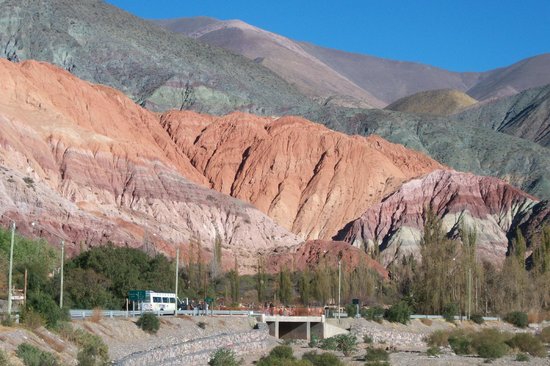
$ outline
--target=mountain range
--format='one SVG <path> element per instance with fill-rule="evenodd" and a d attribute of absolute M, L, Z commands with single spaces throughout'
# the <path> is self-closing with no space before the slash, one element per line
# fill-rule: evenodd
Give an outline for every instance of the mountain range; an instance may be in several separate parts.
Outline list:
<path fill-rule="evenodd" d="M 292 40 L 237 21 L 196 18 L 152 22 L 140 19 L 99 0 L 0 1 L 0 53 L 0 133 L 0 205 L 24 233 L 44 236 L 54 241 L 66 237 L 70 254 L 108 242 L 173 255 L 176 247 L 200 242 L 206 259 L 212 255 L 213 242 L 221 238 L 226 269 L 237 259 L 244 274 L 252 272 L 260 255 L 274 271 L 279 263 L 314 267 L 325 253 L 344 251 L 351 262 L 377 244 L 385 266 L 403 254 L 415 254 L 426 207 L 434 209 L 444 221 L 449 236 L 455 236 L 459 220 L 480 231 L 480 253 L 491 262 L 502 262 L 513 234 L 519 227 L 531 242 L 550 219 L 547 201 L 550 197 L 549 110 L 550 54 L 541 55 L 505 68 L 481 73 L 456 73 L 428 66 L 336 51 Z M 383 276 L 388 275 L 377 262 L 368 261 Z M 37 221 L 44 232 L 35 232 L 31 223 Z"/>
<path fill-rule="evenodd" d="M 355 106 L 360 108 L 364 102 L 378 108 L 390 104 L 401 98 L 422 91 L 441 89 L 454 89 L 465 92 L 477 100 L 483 100 L 512 95 L 529 88 L 550 84 L 550 53 L 527 59 L 506 67 L 484 72 L 454 72 L 423 64 L 391 60 L 326 48 L 311 44 L 292 40 L 282 36 L 253 26 L 238 20 L 230 20 L 226 21 L 203 17 L 154 21 L 155 23 L 175 32 L 181 33 L 205 43 L 220 47 L 260 63 L 295 85 L 305 94 L 327 99 L 335 98 L 335 103 L 350 107 L 350 98 L 356 99 Z"/>

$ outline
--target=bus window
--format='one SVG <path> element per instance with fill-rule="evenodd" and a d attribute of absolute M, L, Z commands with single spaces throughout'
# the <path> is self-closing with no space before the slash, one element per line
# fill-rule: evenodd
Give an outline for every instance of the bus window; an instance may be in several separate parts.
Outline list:
<path fill-rule="evenodd" d="M 162 300 L 163 303 L 169 303 L 169 299 L 167 297 L 163 297 Z"/>
<path fill-rule="evenodd" d="M 175 298 L 170 298 L 169 301 L 170 299 L 170 303 L 175 303 L 175 301 L 176 303 Z"/>
<path fill-rule="evenodd" d="M 153 302 L 156 303 L 160 303 L 162 302 L 161 297 L 153 297 Z"/>

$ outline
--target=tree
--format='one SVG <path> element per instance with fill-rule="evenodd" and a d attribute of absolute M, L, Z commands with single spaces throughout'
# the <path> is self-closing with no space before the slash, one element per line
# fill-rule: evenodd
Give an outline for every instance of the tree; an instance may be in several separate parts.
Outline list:
<path fill-rule="evenodd" d="M 307 268 L 299 274 L 298 285 L 301 303 L 307 306 L 310 304 L 312 295 L 312 287 L 311 283 L 312 277 L 311 272 Z"/>
<path fill-rule="evenodd" d="M 425 224 L 422 238 L 420 243 L 422 260 L 419 266 L 415 278 L 414 292 L 417 296 L 418 306 L 421 311 L 428 313 L 441 313 L 445 305 L 452 302 L 456 302 L 460 295 L 459 289 L 462 287 L 463 278 L 460 267 L 456 261 L 458 254 L 455 242 L 447 238 L 445 233 L 442 228 L 442 222 L 429 207 L 425 213 Z"/>
<path fill-rule="evenodd" d="M 234 269 L 229 272 L 227 276 L 228 276 L 230 283 L 230 288 L 232 301 L 237 304 L 239 303 L 240 295 L 240 275 L 239 277 L 237 258 L 235 257 L 234 265 Z"/>
<path fill-rule="evenodd" d="M 258 296 L 258 302 L 263 303 L 266 299 L 266 295 L 268 279 L 267 275 L 265 271 L 265 266 L 264 262 L 262 258 L 258 258 L 257 266 L 256 281 L 256 288 Z"/>
<path fill-rule="evenodd" d="M 212 257 L 211 268 L 211 278 L 214 280 L 218 278 L 220 274 L 221 269 L 222 247 L 222 242 L 221 237 L 218 232 L 217 234 L 216 232 L 216 237 L 214 242 L 213 259 Z"/>
<path fill-rule="evenodd" d="M 281 303 L 285 304 L 289 304 L 292 299 L 292 283 L 289 270 L 285 266 L 279 271 L 278 278 L 278 295 Z"/>

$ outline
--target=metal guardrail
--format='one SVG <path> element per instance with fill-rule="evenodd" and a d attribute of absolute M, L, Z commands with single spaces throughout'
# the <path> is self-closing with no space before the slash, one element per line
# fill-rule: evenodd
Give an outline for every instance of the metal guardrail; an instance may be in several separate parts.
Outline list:
<path fill-rule="evenodd" d="M 208 310 L 208 314 L 203 310 L 196 309 L 194 310 L 178 310 L 176 315 L 199 316 L 207 315 L 222 316 L 257 316 L 261 314 L 246 310 Z M 102 310 L 100 313 L 101 317 L 106 318 L 131 317 L 138 317 L 142 315 L 143 311 L 107 310 Z M 85 319 L 93 316 L 98 313 L 93 310 L 70 309 L 69 312 L 71 319 Z M 174 311 L 159 311 L 154 313 L 160 316 L 161 315 L 174 315 Z"/>
<path fill-rule="evenodd" d="M 250 310 L 208 310 L 207 315 L 205 310 L 193 309 L 195 310 L 178 310 L 176 315 L 197 316 L 211 315 L 218 316 L 259 316 L 263 313 Z M 101 317 L 106 318 L 131 317 L 139 317 L 143 313 L 142 311 L 108 310 L 101 310 Z M 92 310 L 87 310 L 73 309 L 69 311 L 71 319 L 84 319 L 92 317 L 96 311 Z M 440 315 L 430 315 L 414 314 L 409 317 L 412 319 L 428 319 L 432 320 L 444 318 Z M 154 313 L 158 315 L 174 315 L 174 312 L 164 311 L 159 311 Z M 486 321 L 498 321 L 502 319 L 499 317 L 482 317 Z M 347 313 L 343 312 L 339 314 L 341 318 L 346 318 L 348 317 Z M 332 313 L 332 317 L 338 317 L 338 313 Z M 461 320 L 461 316 L 455 316 L 455 320 Z M 467 318 L 463 316 L 462 319 Z"/>

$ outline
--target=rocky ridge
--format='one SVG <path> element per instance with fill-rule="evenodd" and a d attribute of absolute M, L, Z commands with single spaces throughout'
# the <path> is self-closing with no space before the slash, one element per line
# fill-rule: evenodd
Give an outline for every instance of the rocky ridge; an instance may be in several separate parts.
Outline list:
<path fill-rule="evenodd" d="M 161 117 L 161 123 L 180 149 L 186 154 L 194 168 L 206 177 L 213 189 L 251 203 L 268 215 L 281 225 L 305 239 L 330 239 L 345 224 L 358 216 L 369 206 L 395 190 L 405 181 L 444 166 L 421 154 L 386 141 L 377 136 L 362 137 L 344 135 L 298 117 L 264 118 L 238 113 L 222 117 L 205 116 L 190 112 L 168 112 Z"/>
<path fill-rule="evenodd" d="M 35 62 L 15 64 L 0 59 L 0 77 L 2 81 L 0 99 L 0 163 L 1 167 L 0 198 L 3 213 L 18 220 L 18 228 L 30 235 L 42 234 L 55 242 L 59 240 L 47 231 L 71 241 L 67 246 L 69 253 L 74 253 L 90 245 L 97 245 L 110 241 L 116 244 L 138 247 L 174 255 L 176 245 L 186 245 L 192 237 L 200 240 L 204 249 L 210 250 L 217 235 L 221 237 L 227 265 L 232 265 L 232 257 L 237 254 L 243 267 L 256 264 L 256 254 L 278 247 L 288 247 L 301 243 L 300 239 L 278 225 L 251 205 L 204 187 L 205 179 L 173 143 L 158 122 L 158 117 L 136 105 L 121 93 L 112 89 L 83 82 L 67 72 L 46 64 Z M 31 232 L 30 221 L 36 221 L 45 231 L 40 233 Z"/>
<path fill-rule="evenodd" d="M 530 217 L 536 214 L 537 199 L 513 187 L 498 179 L 453 171 L 435 171 L 425 176 L 409 181 L 394 193 L 385 198 L 382 202 L 372 206 L 338 235 L 354 246 L 371 249 L 375 246 L 379 247 L 382 264 L 386 266 L 402 256 L 419 255 L 419 244 L 426 215 L 426 211 L 430 209 L 442 219 L 443 229 L 452 237 L 456 237 L 461 224 L 470 230 L 477 232 L 477 250 L 481 258 L 488 260 L 494 263 L 499 263 L 504 259 L 509 245 L 508 238 L 515 229 L 520 218 Z"/>

